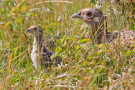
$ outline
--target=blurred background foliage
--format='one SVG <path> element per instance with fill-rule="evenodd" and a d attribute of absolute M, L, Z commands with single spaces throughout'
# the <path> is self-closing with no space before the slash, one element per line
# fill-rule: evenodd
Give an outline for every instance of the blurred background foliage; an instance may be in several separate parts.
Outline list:
<path fill-rule="evenodd" d="M 135 30 L 135 2 L 132 0 L 70 0 L 66 1 L 58 0 L 47 0 L 49 1 L 41 0 L 2 0 L 0 3 L 0 89 L 33 89 L 31 88 L 38 89 L 98 89 L 131 89 L 135 88 L 134 86 L 135 78 L 134 74 L 135 66 L 134 62 L 135 58 L 135 51 L 131 47 L 128 51 L 121 46 L 121 49 L 111 50 L 110 46 L 106 44 L 94 45 L 88 42 L 90 40 L 83 38 L 88 30 L 87 25 L 80 20 L 76 19 L 71 19 L 71 15 L 79 11 L 84 8 L 100 8 L 104 13 L 107 17 L 108 21 L 108 31 L 122 30 L 126 28 L 129 30 Z M 30 56 L 30 52 L 32 44 L 33 38 L 25 34 L 25 30 L 32 25 L 37 25 L 37 24 L 41 25 L 44 30 L 44 35 L 45 39 L 49 38 L 52 35 L 55 41 L 55 46 L 54 50 L 55 54 L 61 56 L 63 61 L 63 67 L 53 67 L 49 72 L 45 71 L 41 71 L 39 72 L 35 70 L 32 64 Z M 61 39 L 56 41 L 55 36 L 57 35 L 57 31 L 61 33 Z"/>

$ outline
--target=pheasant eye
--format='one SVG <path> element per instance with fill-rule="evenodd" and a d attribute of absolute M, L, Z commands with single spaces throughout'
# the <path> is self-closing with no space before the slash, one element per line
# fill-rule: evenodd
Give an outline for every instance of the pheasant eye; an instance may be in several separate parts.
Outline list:
<path fill-rule="evenodd" d="M 86 16 L 88 20 L 89 19 L 93 19 L 94 17 L 91 11 L 87 12 Z"/>
<path fill-rule="evenodd" d="M 87 15 L 88 17 L 92 15 L 92 12 L 87 12 Z"/>

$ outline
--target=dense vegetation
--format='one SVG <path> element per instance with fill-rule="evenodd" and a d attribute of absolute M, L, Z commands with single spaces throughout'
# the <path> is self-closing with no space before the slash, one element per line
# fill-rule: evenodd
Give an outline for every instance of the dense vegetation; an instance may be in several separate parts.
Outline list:
<path fill-rule="evenodd" d="M 108 31 L 122 30 L 126 28 L 129 30 L 135 30 L 135 3 L 131 0 L 120 0 L 120 2 L 115 2 L 115 0 L 106 0 L 103 2 L 99 2 L 102 0 L 72 0 L 66 1 L 58 0 L 60 1 L 30 0 L 5 0 L 0 2 L 0 90 L 9 89 L 45 89 L 92 89 L 133 89 L 135 85 L 135 44 L 131 46 L 128 50 L 121 46 L 119 46 L 112 50 L 110 44 L 100 44 L 100 45 L 89 43 L 89 39 L 84 39 L 85 35 L 88 30 L 88 26 L 79 19 L 71 19 L 71 15 L 75 13 L 84 8 L 96 8 L 100 7 L 101 10 L 103 10 L 104 14 L 107 15 L 108 22 Z M 50 71 L 41 71 L 35 70 L 31 60 L 30 55 L 33 38 L 25 34 L 25 30 L 32 25 L 36 25 L 40 24 L 44 30 L 44 34 L 46 39 L 52 35 L 54 38 L 57 34 L 57 31 L 61 32 L 61 40 L 55 40 L 55 47 L 53 51 L 55 52 L 54 56 L 57 55 L 61 56 L 63 65 L 60 67 L 52 67 Z"/>

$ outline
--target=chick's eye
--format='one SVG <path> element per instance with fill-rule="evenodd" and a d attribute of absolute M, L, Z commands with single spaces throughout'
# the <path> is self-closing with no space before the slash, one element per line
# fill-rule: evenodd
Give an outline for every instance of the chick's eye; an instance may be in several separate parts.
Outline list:
<path fill-rule="evenodd" d="M 36 28 L 33 29 L 36 30 Z"/>

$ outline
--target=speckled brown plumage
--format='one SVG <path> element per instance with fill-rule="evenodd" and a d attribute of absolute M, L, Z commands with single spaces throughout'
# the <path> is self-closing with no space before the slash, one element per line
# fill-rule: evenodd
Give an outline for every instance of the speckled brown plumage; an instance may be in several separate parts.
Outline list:
<path fill-rule="evenodd" d="M 95 42 L 99 44 L 103 42 L 108 43 L 109 43 L 116 46 L 116 44 L 117 46 L 119 41 L 119 44 L 125 47 L 129 47 L 133 44 L 135 44 L 135 32 L 133 30 L 127 31 L 129 30 L 121 30 L 120 32 L 116 31 L 112 33 L 111 32 L 107 32 L 107 19 L 106 17 L 101 10 L 94 8 L 86 8 L 77 13 L 73 15 L 72 14 L 72 18 L 79 18 L 88 24 L 90 30 L 89 31 L 88 33 L 87 31 L 86 38 L 89 38 L 93 40 L 93 42 Z"/>
<path fill-rule="evenodd" d="M 55 57 L 52 61 L 51 59 L 52 58 L 50 58 L 53 53 L 53 52 L 48 50 L 46 47 L 46 43 L 44 42 L 43 33 L 42 27 L 39 25 L 34 25 L 30 27 L 28 27 L 30 28 L 26 30 L 26 33 L 28 33 L 33 36 L 34 40 L 33 44 L 33 48 L 31 52 L 31 58 L 36 69 L 40 68 L 39 67 L 40 64 L 41 66 L 41 68 L 49 67 L 55 63 L 56 64 L 60 64 L 61 62 L 61 60 L 59 56 Z"/>
<path fill-rule="evenodd" d="M 54 43 L 55 44 L 53 37 L 52 36 L 48 38 L 45 43 L 47 49 L 54 50 L 54 45 L 55 47 Z M 60 39 L 60 32 L 56 37 L 55 35 L 55 39 L 58 40 Z"/>

